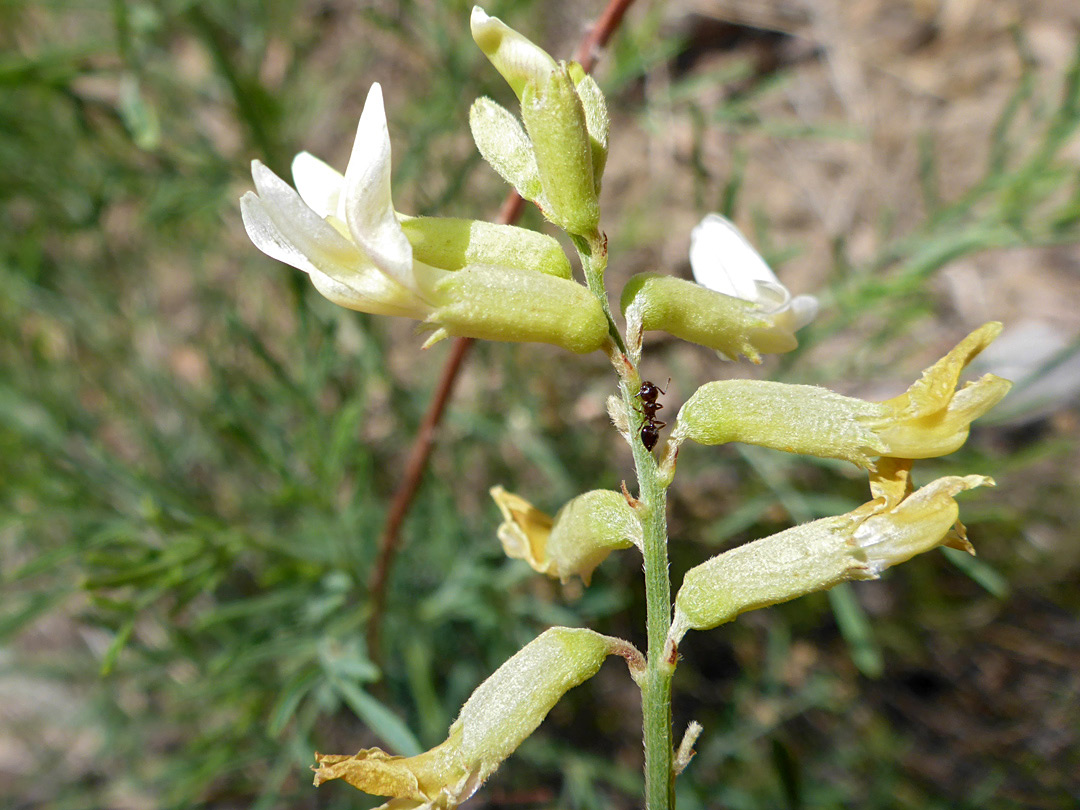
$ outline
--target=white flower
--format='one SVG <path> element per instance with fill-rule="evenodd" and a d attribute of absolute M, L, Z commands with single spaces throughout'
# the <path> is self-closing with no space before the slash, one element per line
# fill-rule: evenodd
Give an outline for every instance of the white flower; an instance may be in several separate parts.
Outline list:
<path fill-rule="evenodd" d="M 391 148 L 380 86 L 373 83 L 362 113 L 348 166 L 344 176 L 311 154 L 301 153 L 292 161 L 295 189 L 257 160 L 251 168 L 257 192 L 241 197 L 242 217 L 251 240 L 265 253 L 307 273 L 320 293 L 338 305 L 363 312 L 408 317 L 421 321 L 420 330 L 433 330 L 424 347 L 450 336 L 519 342 L 551 343 L 582 354 L 599 349 L 608 338 L 608 321 L 601 305 L 586 288 L 570 279 L 570 266 L 555 239 L 513 227 L 468 220 L 407 218 L 404 227 L 391 200 Z"/>
<path fill-rule="evenodd" d="M 369 91 L 345 176 L 307 152 L 299 153 L 292 163 L 295 190 L 259 161 L 253 161 L 252 171 L 257 193 L 248 192 L 240 199 L 243 218 L 248 235 L 262 252 L 309 274 L 315 287 L 328 299 L 347 308 L 375 314 L 397 315 L 423 320 L 435 309 L 430 294 L 435 283 L 445 276 L 445 272 L 414 261 L 411 246 L 394 211 L 391 198 L 391 150 L 381 88 L 376 82 Z"/>
<path fill-rule="evenodd" d="M 694 279 L 702 286 L 720 293 L 755 303 L 778 324 L 795 331 L 810 323 L 818 313 L 818 302 L 814 296 L 802 295 L 793 298 L 760 255 L 732 222 L 719 214 L 710 213 L 692 230 L 689 257 Z"/>

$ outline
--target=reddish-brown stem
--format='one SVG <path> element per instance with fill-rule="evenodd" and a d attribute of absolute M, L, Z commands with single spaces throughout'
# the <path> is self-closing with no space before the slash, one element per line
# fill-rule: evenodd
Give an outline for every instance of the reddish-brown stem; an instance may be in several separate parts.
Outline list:
<path fill-rule="evenodd" d="M 591 72 L 602 50 L 621 23 L 623 16 L 634 0 L 611 0 L 597 21 L 589 30 L 579 45 L 574 58 L 583 67 L 586 72 Z"/>
<path fill-rule="evenodd" d="M 368 626 L 369 653 L 374 657 L 379 657 L 379 638 L 389 576 L 400 541 L 400 530 L 416 493 L 433 446 L 438 427 L 465 357 L 473 341 L 468 338 L 456 338 L 454 342 L 426 413 L 411 447 L 403 477 L 393 496 L 379 544 L 378 555 L 369 580 L 371 611 Z M 619 25 L 633 0 L 610 0 L 601 16 L 584 37 L 574 57 L 586 71 L 591 71 L 603 48 Z M 510 191 L 502 206 L 496 221 L 502 224 L 512 224 L 520 217 L 524 201 L 516 192 Z"/>
<path fill-rule="evenodd" d="M 369 588 L 372 610 L 368 626 L 368 642 L 371 655 L 378 656 L 379 635 L 388 579 L 399 542 L 401 527 L 417 491 L 437 434 L 437 429 L 466 355 L 473 342 L 472 338 L 455 338 L 430 402 L 411 448 L 404 473 L 391 501 L 385 525 L 379 541 L 378 555 L 369 580 Z M 524 200 L 512 190 L 503 202 L 496 220 L 501 224 L 512 224 L 521 216 Z"/>

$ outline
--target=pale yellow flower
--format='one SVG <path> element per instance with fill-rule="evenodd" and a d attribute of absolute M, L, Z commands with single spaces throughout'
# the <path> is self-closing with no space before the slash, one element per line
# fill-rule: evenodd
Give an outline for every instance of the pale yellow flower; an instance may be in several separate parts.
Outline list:
<path fill-rule="evenodd" d="M 451 810 L 469 798 L 501 763 L 537 728 L 551 709 L 568 690 L 592 677 L 609 654 L 627 656 L 632 668 L 641 666 L 641 656 L 629 643 L 584 629 L 557 627 L 544 632 L 508 660 L 475 690 L 450 728 L 447 740 L 430 750 L 414 757 L 392 756 L 377 748 L 365 749 L 354 755 L 316 755 L 315 785 L 338 778 L 371 795 L 393 797 L 378 810 Z"/>
<path fill-rule="evenodd" d="M 256 246 L 266 254 L 307 273 L 318 290 L 328 299 L 346 308 L 377 314 L 402 316 L 422 320 L 433 313 L 436 303 L 432 288 L 447 272 L 413 261 L 412 249 L 393 208 L 390 187 L 391 165 L 390 143 L 381 88 L 377 83 L 371 86 L 359 123 L 350 161 L 344 176 L 314 156 L 303 151 L 292 161 L 296 190 L 258 161 L 253 162 L 252 171 L 257 193 L 247 192 L 240 200 L 245 229 Z"/>
<path fill-rule="evenodd" d="M 974 553 L 959 522 L 956 495 L 971 488 L 994 485 L 990 478 L 978 475 L 943 477 L 911 493 L 908 475 L 910 461 L 883 460 L 881 472 L 870 477 L 875 499 L 847 514 L 819 519 L 749 543 L 716 556 L 686 573 L 678 595 L 670 638 L 677 643 L 688 629 L 704 630 L 734 620 L 739 614 L 830 588 L 844 581 L 876 579 L 883 570 L 944 544 Z"/>
<path fill-rule="evenodd" d="M 676 444 L 688 438 L 700 444 L 712 445 L 730 442 L 743 442 L 806 455 L 843 459 L 869 469 L 877 456 L 917 459 L 946 455 L 958 449 L 968 437 L 971 422 L 992 408 L 1008 391 L 1012 383 L 990 373 L 956 390 L 962 370 L 1000 332 L 1001 324 L 989 323 L 971 333 L 900 396 L 881 402 L 871 402 L 841 395 L 821 387 L 752 380 L 727 380 L 708 383 L 700 387 L 681 408 L 671 439 Z"/>
<path fill-rule="evenodd" d="M 595 569 L 612 551 L 641 545 L 641 525 L 622 493 L 608 490 L 596 490 L 585 493 L 569 501 L 552 517 L 534 507 L 521 497 L 496 486 L 490 492 L 505 519 L 498 529 L 498 536 L 508 557 L 525 560 L 534 570 L 565 582 L 573 575 L 580 576 L 587 586 Z"/>

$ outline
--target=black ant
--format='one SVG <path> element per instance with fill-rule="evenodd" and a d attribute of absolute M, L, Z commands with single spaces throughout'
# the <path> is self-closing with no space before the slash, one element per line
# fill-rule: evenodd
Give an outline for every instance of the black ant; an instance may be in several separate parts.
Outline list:
<path fill-rule="evenodd" d="M 649 451 L 653 450 L 659 440 L 659 430 L 666 426 L 666 422 L 656 420 L 656 412 L 663 408 L 663 404 L 656 402 L 658 395 L 667 393 L 652 382 L 647 380 L 642 382 L 637 395 L 641 401 L 640 411 L 644 418 L 640 433 L 640 438 L 644 447 Z M 670 386 L 670 377 L 668 382 Z"/>

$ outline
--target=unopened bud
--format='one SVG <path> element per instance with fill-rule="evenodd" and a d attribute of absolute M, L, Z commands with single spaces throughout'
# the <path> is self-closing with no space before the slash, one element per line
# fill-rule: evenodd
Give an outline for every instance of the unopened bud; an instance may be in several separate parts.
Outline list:
<path fill-rule="evenodd" d="M 473 7 L 470 23 L 471 30 L 474 41 L 508 83 L 520 100 L 526 85 L 530 83 L 539 84 L 556 66 L 555 60 L 541 48 L 497 18 L 489 16 L 478 6 Z"/>
<path fill-rule="evenodd" d="M 571 233 L 587 237 L 598 232 L 599 208 L 594 172 L 593 149 L 583 106 L 566 67 L 560 66 L 551 72 L 542 83 L 526 85 L 522 99 L 522 118 L 532 143 L 546 204 L 544 214 L 555 224 Z"/>

